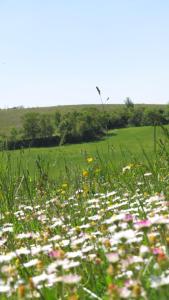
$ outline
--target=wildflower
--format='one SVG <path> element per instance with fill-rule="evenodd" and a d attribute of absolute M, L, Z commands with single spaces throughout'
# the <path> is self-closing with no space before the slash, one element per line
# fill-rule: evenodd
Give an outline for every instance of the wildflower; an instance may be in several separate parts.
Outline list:
<path fill-rule="evenodd" d="M 40 259 L 37 264 L 37 270 L 41 271 L 43 267 L 43 263 Z"/>
<path fill-rule="evenodd" d="M 92 163 L 93 162 L 93 158 L 92 157 L 88 157 L 87 160 L 88 163 Z"/>
<path fill-rule="evenodd" d="M 107 269 L 107 274 L 111 276 L 114 274 L 114 267 L 112 265 L 111 263 Z"/>
<path fill-rule="evenodd" d="M 133 216 L 130 214 L 126 214 L 124 217 L 124 221 L 128 222 L 133 221 Z"/>
<path fill-rule="evenodd" d="M 0 286 L 0 293 L 6 293 L 10 292 L 10 286 L 8 284 L 4 285 L 3 285 L 1 281 Z"/>
<path fill-rule="evenodd" d="M 115 263 L 119 261 L 119 257 L 118 253 L 108 253 L 110 254 L 106 254 L 106 256 L 109 262 L 111 263 Z"/>
<path fill-rule="evenodd" d="M 20 298 L 24 298 L 25 294 L 25 286 L 26 285 L 22 284 L 20 286 L 19 284 L 18 290 L 18 294 Z"/>
<path fill-rule="evenodd" d="M 101 219 L 101 216 L 97 215 L 94 215 L 90 217 L 87 218 L 92 221 L 96 221 Z"/>
<path fill-rule="evenodd" d="M 75 191 L 75 194 L 78 195 L 83 193 L 84 192 L 83 189 L 79 189 Z"/>
<path fill-rule="evenodd" d="M 83 188 L 84 193 L 87 194 L 89 191 L 89 187 L 86 185 L 84 185 Z"/>
<path fill-rule="evenodd" d="M 137 283 L 133 285 L 132 291 L 132 295 L 135 299 L 136 298 L 140 297 L 141 293 L 141 287 L 139 283 Z"/>
<path fill-rule="evenodd" d="M 34 266 L 36 266 L 39 262 L 39 260 L 37 259 L 33 259 L 28 262 L 23 264 L 24 267 L 27 268 Z"/>
<path fill-rule="evenodd" d="M 102 261 L 101 260 L 99 257 L 96 257 L 95 260 L 96 265 L 100 265 Z"/>
<path fill-rule="evenodd" d="M 71 252 L 67 252 L 67 257 L 70 258 L 82 257 L 83 255 L 82 256 L 82 251 L 78 250 L 78 251 Z"/>
<path fill-rule="evenodd" d="M 65 183 L 63 185 L 62 183 L 62 188 L 65 189 L 69 186 L 67 185 L 69 184 Z"/>
<path fill-rule="evenodd" d="M 87 170 L 83 170 L 82 174 L 84 178 L 85 177 L 88 177 L 89 176 L 89 172 Z"/>
<path fill-rule="evenodd" d="M 110 240 L 108 239 L 107 238 L 104 242 L 104 246 L 107 248 L 110 248 L 111 246 Z"/>
<path fill-rule="evenodd" d="M 37 286 L 39 283 L 47 280 L 49 275 L 45 274 L 47 273 L 43 273 L 37 276 L 32 277 L 30 281 L 30 282 L 32 285 L 33 286 Z"/>
<path fill-rule="evenodd" d="M 156 234 L 152 233 L 151 233 L 149 234 L 148 235 L 148 239 L 150 243 L 151 244 L 155 244 L 156 240 L 157 242 L 157 238 Z"/>
<path fill-rule="evenodd" d="M 152 251 L 154 255 L 163 255 L 164 253 L 162 249 L 158 248 L 154 248 Z"/>
<path fill-rule="evenodd" d="M 135 223 L 135 226 L 139 229 L 143 228 L 147 228 L 151 226 L 151 221 L 147 219 L 143 220 L 141 220 Z"/>
<path fill-rule="evenodd" d="M 39 237 L 39 233 L 27 232 L 29 233 L 21 233 L 16 236 L 17 239 L 24 239 L 27 238 L 25 239 L 31 238 L 29 239 L 34 238 L 35 238 Z"/>
<path fill-rule="evenodd" d="M 94 246 L 90 245 L 88 246 L 87 246 L 84 248 L 82 250 L 83 253 L 87 253 L 94 249 Z"/>
<path fill-rule="evenodd" d="M 114 284 L 109 284 L 108 287 L 108 294 L 111 296 L 113 296 L 113 299 L 118 299 L 119 291 L 118 286 Z"/>
<path fill-rule="evenodd" d="M 135 238 L 136 234 L 134 230 L 130 229 L 122 231 L 119 232 L 116 232 L 112 238 L 111 241 L 114 241 L 119 242 L 121 240 L 130 240 L 134 238 Z"/>
<path fill-rule="evenodd" d="M 81 230 L 79 226 L 78 225 L 75 229 L 78 235 L 81 231 Z"/>
<path fill-rule="evenodd" d="M 72 268 L 78 267 L 80 264 L 78 261 L 69 261 L 71 262 L 66 262 L 63 266 L 63 270 L 68 270 Z"/>
<path fill-rule="evenodd" d="M 12 259 L 16 257 L 16 254 L 13 252 L 9 252 L 9 253 L 2 255 L 0 255 L 0 263 L 11 261 Z"/>
<path fill-rule="evenodd" d="M 123 166 L 122 172 L 124 173 L 129 170 L 135 165 L 132 164 L 130 164 L 128 165 L 124 167 Z"/>
<path fill-rule="evenodd" d="M 122 289 L 121 287 L 119 291 L 120 297 L 120 298 L 125 299 L 129 298 L 131 296 L 131 292 L 128 288 L 124 287 Z"/>
<path fill-rule="evenodd" d="M 143 245 L 141 245 L 140 249 L 139 253 L 140 251 L 140 256 L 144 257 L 145 256 L 150 252 L 149 248 L 147 246 Z"/>
<path fill-rule="evenodd" d="M 50 257 L 54 258 L 59 259 L 64 257 L 64 251 L 62 250 L 52 250 L 49 254 Z"/>
<path fill-rule="evenodd" d="M 97 174 L 102 170 L 100 168 L 96 168 L 95 171 L 96 175 Z"/>
<path fill-rule="evenodd" d="M 152 175 L 152 173 L 148 172 L 150 173 L 146 173 L 145 172 L 144 177 L 148 177 Z"/>
<path fill-rule="evenodd" d="M 8 276 L 12 276 L 16 275 L 16 271 L 14 266 L 8 265 L 4 265 L 3 267 L 2 265 L 1 272 L 6 274 Z"/>
<path fill-rule="evenodd" d="M 69 284 L 73 284 L 78 283 L 81 279 L 81 277 L 77 275 L 71 274 L 67 275 L 62 276 L 62 282 Z"/>
<path fill-rule="evenodd" d="M 165 253 L 161 253 L 157 255 L 157 261 L 159 264 L 166 261 L 167 259 L 167 255 L 166 257 Z"/>
<path fill-rule="evenodd" d="M 160 286 L 164 286 L 169 284 L 169 276 L 161 276 L 163 275 L 156 277 L 152 277 L 151 283 L 151 287 L 156 289 L 160 287 Z"/>

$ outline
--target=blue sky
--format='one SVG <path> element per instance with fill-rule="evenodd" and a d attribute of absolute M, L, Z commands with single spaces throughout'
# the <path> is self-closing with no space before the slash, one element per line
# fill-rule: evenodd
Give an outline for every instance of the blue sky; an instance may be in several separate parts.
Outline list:
<path fill-rule="evenodd" d="M 110 103 L 122 103 L 128 95 L 136 103 L 169 103 L 169 0 L 147 0 L 68 0 L 26 0 L 0 0 L 0 107 L 10 107 L 22 105 L 26 107 L 37 106 L 48 106 L 69 104 L 100 103 L 95 86 L 99 86 L 105 98 L 110 97 Z"/>

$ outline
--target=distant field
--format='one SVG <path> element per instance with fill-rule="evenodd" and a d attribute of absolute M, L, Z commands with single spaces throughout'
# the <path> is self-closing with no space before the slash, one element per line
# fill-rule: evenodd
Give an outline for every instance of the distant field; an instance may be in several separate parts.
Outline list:
<path fill-rule="evenodd" d="M 56 110 L 62 113 L 71 112 L 69 111 L 78 110 L 82 110 L 86 108 L 91 108 L 91 107 L 99 109 L 103 109 L 102 105 L 69 105 L 67 106 L 63 106 L 47 107 L 27 108 L 16 108 L 4 109 L 0 109 L 0 135 L 4 135 L 9 136 L 12 128 L 20 128 L 22 123 L 22 119 L 23 115 L 29 112 L 36 112 L 41 113 L 54 114 Z M 110 112 L 116 110 L 116 111 L 120 108 L 124 106 L 125 105 L 115 104 L 106 104 L 104 109 Z M 147 107 L 165 107 L 165 105 L 146 105 L 146 106 Z M 142 104 L 138 105 L 135 106 L 145 106 Z"/>
<path fill-rule="evenodd" d="M 111 168 L 122 167 L 136 158 L 143 162 L 144 159 L 143 148 L 150 157 L 153 158 L 154 144 L 153 137 L 154 131 L 153 127 L 135 127 L 131 128 L 119 129 L 110 131 L 108 137 L 98 142 L 85 143 L 48 148 L 38 148 L 13 151 L 9 152 L 15 164 L 22 153 L 23 159 L 23 163 L 27 169 L 31 171 L 34 175 L 35 169 L 35 162 L 38 156 L 39 155 L 47 167 L 49 172 L 53 178 L 61 177 L 61 178 L 67 175 L 72 178 L 79 173 L 79 171 L 83 169 L 86 164 L 85 157 L 92 156 L 99 163 L 101 162 L 105 167 L 112 166 Z M 157 138 L 159 139 L 162 135 L 161 129 L 157 127 Z"/>

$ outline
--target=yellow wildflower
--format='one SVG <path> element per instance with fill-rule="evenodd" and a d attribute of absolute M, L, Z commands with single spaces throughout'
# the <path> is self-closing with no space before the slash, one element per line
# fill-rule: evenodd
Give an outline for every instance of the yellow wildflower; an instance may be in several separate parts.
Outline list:
<path fill-rule="evenodd" d="M 148 239 L 150 244 L 155 244 L 157 240 L 157 238 L 155 234 L 152 233 L 148 235 Z"/>
<path fill-rule="evenodd" d="M 88 163 L 92 163 L 93 162 L 93 158 L 92 157 L 88 157 L 87 160 Z"/>
<path fill-rule="evenodd" d="M 84 177 L 88 177 L 89 173 L 87 170 L 84 170 L 82 173 L 82 174 Z"/>
<path fill-rule="evenodd" d="M 62 183 L 62 188 L 65 189 L 69 186 L 67 185 L 69 184 L 65 183 L 63 185 Z"/>
<path fill-rule="evenodd" d="M 15 265 L 18 267 L 20 265 L 20 261 L 18 257 L 15 262 Z"/>

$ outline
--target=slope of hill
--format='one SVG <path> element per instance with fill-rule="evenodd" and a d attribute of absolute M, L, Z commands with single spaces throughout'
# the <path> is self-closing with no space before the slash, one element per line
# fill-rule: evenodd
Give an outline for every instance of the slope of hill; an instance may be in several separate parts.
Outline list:
<path fill-rule="evenodd" d="M 17 129 L 21 128 L 22 122 L 22 118 L 26 113 L 31 112 L 45 113 L 50 114 L 54 114 L 56 110 L 57 111 L 61 113 L 66 113 L 75 110 L 79 111 L 88 108 L 96 108 L 102 110 L 104 106 L 97 104 L 99 105 L 90 104 L 92 105 L 73 105 L 61 106 L 45 107 L 41 107 L 27 108 L 17 107 L 6 109 L 0 109 L 0 135 L 7 136 L 9 136 L 12 128 L 17 128 Z M 116 111 L 125 106 L 122 104 L 106 104 L 104 107 L 105 111 L 112 112 L 116 110 Z M 167 106 L 165 105 L 155 105 L 137 104 L 136 107 L 139 107 L 143 106 L 147 108 L 149 107 L 164 108 Z"/>

